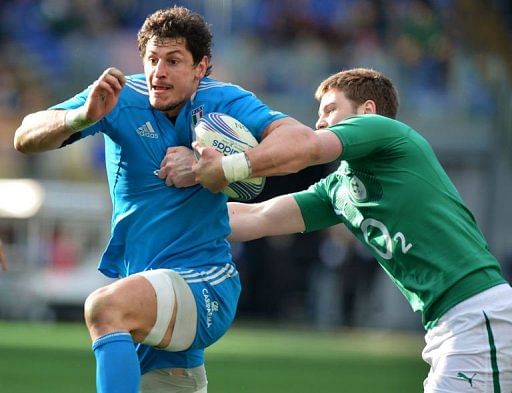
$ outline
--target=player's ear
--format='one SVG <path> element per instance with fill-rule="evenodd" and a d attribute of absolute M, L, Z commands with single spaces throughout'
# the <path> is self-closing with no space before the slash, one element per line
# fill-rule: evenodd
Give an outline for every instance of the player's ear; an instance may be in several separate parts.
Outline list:
<path fill-rule="evenodd" d="M 208 69 L 209 61 L 207 56 L 204 56 L 200 62 L 196 65 L 196 76 L 195 74 L 196 79 L 200 80 L 201 79 L 205 76 L 207 69 Z"/>
<path fill-rule="evenodd" d="M 377 108 L 375 102 L 372 100 L 368 100 L 363 103 L 362 108 L 364 112 L 362 113 L 367 114 L 376 114 L 377 112 Z"/>

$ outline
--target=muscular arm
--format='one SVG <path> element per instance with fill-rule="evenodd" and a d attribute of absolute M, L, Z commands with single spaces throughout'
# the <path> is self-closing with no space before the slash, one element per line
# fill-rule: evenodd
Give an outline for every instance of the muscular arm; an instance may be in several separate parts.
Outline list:
<path fill-rule="evenodd" d="M 321 130 L 315 131 L 292 118 L 285 118 L 274 122 L 266 129 L 261 144 L 247 151 L 247 155 L 251 163 L 252 171 L 252 176 L 271 176 L 295 173 L 309 166 L 330 162 L 341 156 L 342 146 L 337 136 L 328 130 Z"/>
<path fill-rule="evenodd" d="M 15 149 L 24 153 L 35 153 L 59 148 L 72 134 L 95 123 L 111 112 L 117 103 L 121 91 L 126 81 L 124 74 L 116 68 L 111 67 L 105 70 L 92 85 L 87 100 L 82 107 L 71 110 L 50 110 L 33 113 L 26 116 L 15 133 L 14 144 Z"/>
<path fill-rule="evenodd" d="M 66 110 L 48 110 L 33 113 L 26 116 L 23 120 L 21 125 L 16 131 L 14 139 L 14 145 L 15 149 L 23 153 L 36 153 L 59 148 L 75 131 L 65 125 L 65 117 L 68 111 Z"/>
<path fill-rule="evenodd" d="M 252 240 L 266 236 L 272 236 L 296 233 L 305 231 L 305 225 L 299 207 L 291 194 L 288 194 L 270 199 L 264 202 L 251 204 L 232 202 L 228 203 L 230 223 L 232 231 L 229 237 L 230 240 L 237 241 L 247 241 Z"/>
<path fill-rule="evenodd" d="M 339 157 L 342 152 L 342 145 L 337 136 L 327 129 L 323 129 L 315 131 L 292 118 L 287 118 L 273 121 L 266 129 L 261 143 L 245 152 L 250 162 L 251 168 L 251 177 L 263 177 L 293 173 L 310 166 L 330 162 Z M 222 154 L 213 149 L 201 146 L 194 142 L 193 147 L 200 155 L 200 159 L 192 168 L 195 174 L 195 180 L 212 192 L 220 192 L 228 183 L 222 165 Z"/>

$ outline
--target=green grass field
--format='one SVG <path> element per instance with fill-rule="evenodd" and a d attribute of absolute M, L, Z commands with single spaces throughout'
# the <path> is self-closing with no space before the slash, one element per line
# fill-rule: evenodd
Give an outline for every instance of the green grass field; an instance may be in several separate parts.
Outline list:
<path fill-rule="evenodd" d="M 422 391 L 422 382 L 428 367 L 422 362 L 420 354 L 423 342 L 421 335 L 394 334 L 374 332 L 349 332 L 327 333 L 285 329 L 253 328 L 234 326 L 229 333 L 207 351 L 206 363 L 209 380 L 209 393 L 253 393 L 272 392 L 289 393 L 336 392 L 349 393 L 353 392 L 406 393 Z M 0 322 L 0 393 L 91 393 L 95 391 L 94 376 L 95 363 L 86 329 L 81 324 L 37 324 Z"/>

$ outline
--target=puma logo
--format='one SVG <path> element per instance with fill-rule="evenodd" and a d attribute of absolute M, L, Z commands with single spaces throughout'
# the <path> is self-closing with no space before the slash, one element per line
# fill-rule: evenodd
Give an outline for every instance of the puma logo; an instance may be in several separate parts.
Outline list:
<path fill-rule="evenodd" d="M 475 373 L 470 377 L 466 376 L 464 373 L 460 372 L 458 372 L 457 375 L 458 378 L 464 380 L 466 380 L 470 385 L 472 387 L 474 375 L 475 376 L 477 375 L 477 373 Z"/>

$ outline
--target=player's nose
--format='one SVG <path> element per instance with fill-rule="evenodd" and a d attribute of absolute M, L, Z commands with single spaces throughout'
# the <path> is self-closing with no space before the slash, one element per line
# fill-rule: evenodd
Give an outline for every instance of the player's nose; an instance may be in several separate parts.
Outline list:
<path fill-rule="evenodd" d="M 326 121 L 324 119 L 320 118 L 319 118 L 315 125 L 316 129 L 326 128 L 328 125 Z"/>
<path fill-rule="evenodd" d="M 165 62 L 161 59 L 159 59 L 155 65 L 154 68 L 154 72 L 156 77 L 159 78 L 165 77 L 167 74 L 167 66 Z"/>

